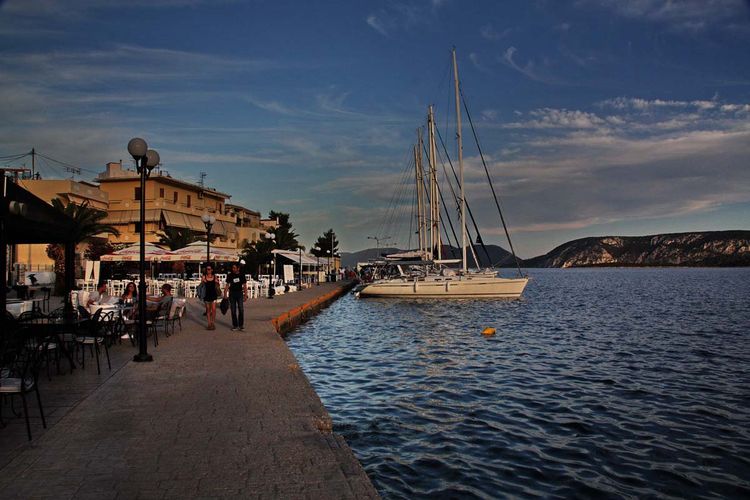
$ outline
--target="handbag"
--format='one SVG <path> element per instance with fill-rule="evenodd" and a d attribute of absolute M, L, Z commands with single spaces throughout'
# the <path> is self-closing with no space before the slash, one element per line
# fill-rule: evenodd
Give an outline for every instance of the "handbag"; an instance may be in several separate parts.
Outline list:
<path fill-rule="evenodd" d="M 205 299 L 205 295 L 206 291 L 205 283 L 200 283 L 196 289 L 196 295 L 199 299 L 203 301 Z"/>
<path fill-rule="evenodd" d="M 223 316 L 224 316 L 229 308 L 229 300 L 225 297 L 221 299 L 219 307 Z"/>

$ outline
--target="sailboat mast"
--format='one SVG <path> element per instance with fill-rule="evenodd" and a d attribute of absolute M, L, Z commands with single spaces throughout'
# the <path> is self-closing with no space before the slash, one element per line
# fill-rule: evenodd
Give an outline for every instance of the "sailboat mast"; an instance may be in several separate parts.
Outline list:
<path fill-rule="evenodd" d="M 428 120 L 429 164 L 431 180 L 431 196 L 434 201 L 431 205 L 432 212 L 431 216 L 433 229 L 433 240 L 431 243 L 431 247 L 436 250 L 438 260 L 442 259 L 441 238 L 439 226 L 440 220 L 440 206 L 439 187 L 437 181 L 437 154 L 435 138 L 435 128 L 433 107 L 431 104 L 428 109 Z"/>
<path fill-rule="evenodd" d="M 465 214 L 466 208 L 465 198 L 464 179 L 463 151 L 461 129 L 461 117 L 459 81 L 455 47 L 452 51 L 452 58 L 454 73 L 455 99 L 457 136 L 458 157 L 459 167 L 460 196 L 461 200 L 460 210 L 461 228 L 462 264 L 463 273 L 467 272 L 466 228 L 466 218 Z"/>
<path fill-rule="evenodd" d="M 420 129 L 417 129 L 417 143 L 414 147 L 415 177 L 416 186 L 417 206 L 418 243 L 420 256 L 424 255 L 425 246 L 424 223 L 423 175 L 421 156 L 421 133 Z"/>

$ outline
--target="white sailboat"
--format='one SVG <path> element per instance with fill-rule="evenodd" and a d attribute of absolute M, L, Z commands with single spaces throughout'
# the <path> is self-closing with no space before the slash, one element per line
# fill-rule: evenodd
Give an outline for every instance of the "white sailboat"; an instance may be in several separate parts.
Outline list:
<path fill-rule="evenodd" d="M 434 117 L 431 105 L 428 112 L 429 207 L 429 215 L 423 197 L 422 137 L 419 131 L 417 144 L 414 148 L 417 191 L 417 218 L 419 251 L 391 257 L 398 258 L 419 257 L 419 260 L 394 260 L 390 266 L 395 269 L 395 276 L 362 285 L 357 290 L 358 297 L 415 298 L 496 298 L 515 299 L 520 298 L 528 282 L 528 277 L 508 278 L 500 277 L 495 269 L 469 270 L 467 260 L 466 203 L 464 189 L 464 174 L 458 70 L 454 48 L 452 56 L 454 78 L 458 151 L 460 199 L 461 259 L 443 259 L 441 253 L 439 189 L 437 182 L 437 158 Z M 443 265 L 461 262 L 461 268 L 458 272 Z M 478 259 L 473 255 L 478 268 Z"/>

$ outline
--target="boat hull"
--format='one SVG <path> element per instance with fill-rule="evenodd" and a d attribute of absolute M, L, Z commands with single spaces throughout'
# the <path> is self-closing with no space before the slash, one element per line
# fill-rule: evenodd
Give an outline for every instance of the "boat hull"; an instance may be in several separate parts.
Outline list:
<path fill-rule="evenodd" d="M 359 292 L 359 297 L 412 298 L 498 298 L 515 299 L 520 298 L 528 282 L 528 278 L 511 279 L 492 277 L 452 277 L 443 279 L 439 278 L 426 280 L 384 280 L 365 285 Z"/>

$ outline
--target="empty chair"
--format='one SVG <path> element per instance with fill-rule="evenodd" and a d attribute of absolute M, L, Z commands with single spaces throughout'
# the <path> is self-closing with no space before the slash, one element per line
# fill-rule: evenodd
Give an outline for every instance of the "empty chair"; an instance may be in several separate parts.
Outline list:
<path fill-rule="evenodd" d="M 23 407 L 28 439 L 32 439 L 26 395 L 35 391 L 43 427 L 46 428 L 46 422 L 38 386 L 38 377 L 40 356 L 39 351 L 35 346 L 30 348 L 25 344 L 28 333 L 24 327 L 12 331 L 6 332 L 0 350 L 0 396 L 12 398 L 17 396 L 21 398 Z"/>
<path fill-rule="evenodd" d="M 95 356 L 97 364 L 97 373 L 101 373 L 100 368 L 100 346 L 103 346 L 106 354 L 109 369 L 111 370 L 111 364 L 106 339 L 110 327 L 110 323 L 114 320 L 112 311 L 103 314 L 101 309 L 98 309 L 89 322 L 88 329 L 83 336 L 76 336 L 75 342 L 81 347 L 81 367 L 85 370 L 85 347 L 89 346 L 92 357 Z"/>

